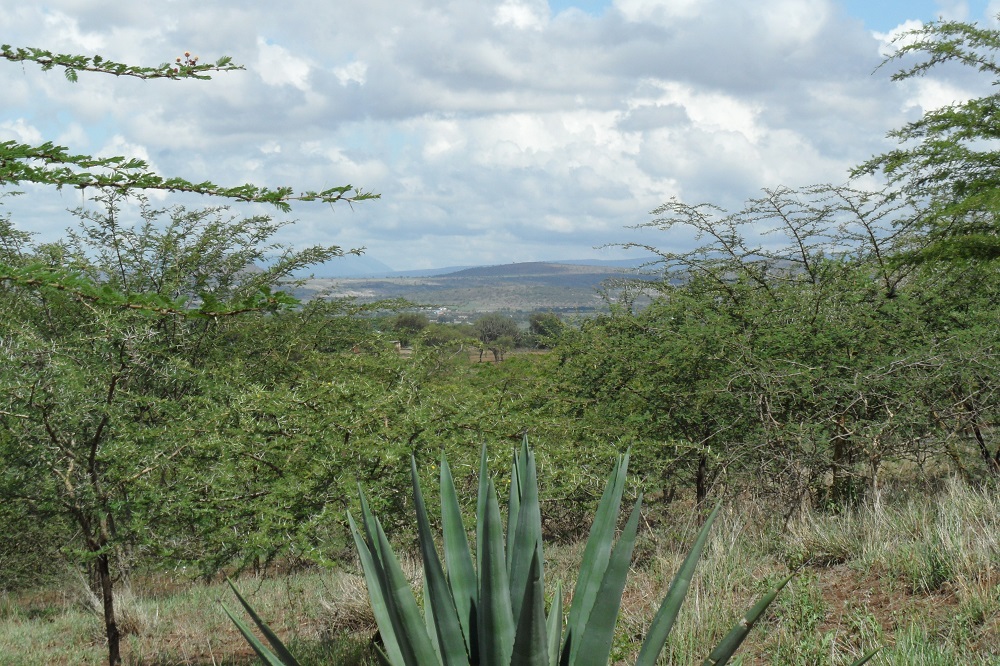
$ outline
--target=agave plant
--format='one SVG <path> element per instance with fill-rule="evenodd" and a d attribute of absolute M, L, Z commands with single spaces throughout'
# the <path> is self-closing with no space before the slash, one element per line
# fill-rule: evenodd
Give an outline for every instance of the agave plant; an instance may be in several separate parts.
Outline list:
<path fill-rule="evenodd" d="M 361 492 L 361 527 L 348 515 L 384 648 L 377 650 L 380 662 L 389 666 L 588 666 L 608 664 L 614 631 L 636 538 L 642 498 L 638 497 L 620 535 L 615 539 L 629 460 L 628 453 L 618 458 L 612 470 L 591 529 L 568 615 L 564 617 L 562 587 L 557 583 L 548 614 L 545 607 L 541 521 L 535 460 L 525 438 L 512 466 L 505 538 L 496 490 L 488 472 L 484 448 L 480 465 L 475 551 L 470 548 L 448 462 L 442 458 L 440 476 L 442 538 L 444 565 L 439 558 L 420 486 L 415 461 L 411 459 L 411 472 L 424 577 L 422 612 L 381 525 Z M 678 571 L 648 631 L 635 662 L 637 666 L 653 666 L 665 644 L 692 579 L 693 573 L 719 509 L 717 504 L 698 534 L 694 545 Z M 791 576 L 766 593 L 729 632 L 703 662 L 703 666 L 725 665 Z M 233 587 L 234 592 L 269 642 L 270 649 L 257 639 L 246 625 L 225 609 L 266 665 L 297 666 L 294 657 Z M 874 651 L 854 664 L 859 666 L 874 657 Z"/>

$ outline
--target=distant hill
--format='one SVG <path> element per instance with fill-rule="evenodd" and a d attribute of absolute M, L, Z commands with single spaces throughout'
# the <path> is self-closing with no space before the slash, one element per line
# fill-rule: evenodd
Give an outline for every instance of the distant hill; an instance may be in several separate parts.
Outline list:
<path fill-rule="evenodd" d="M 457 278 L 469 277 L 482 278 L 491 278 L 541 277 L 575 275 L 599 273 L 608 273 L 607 269 L 602 266 L 594 266 L 582 264 L 570 264 L 543 262 L 526 262 L 508 264 L 467 268 L 442 275 L 442 277 Z"/>
<path fill-rule="evenodd" d="M 578 259 L 556 260 L 544 262 L 524 262 L 491 266 L 473 266 L 463 265 L 426 269 L 396 271 L 386 264 L 368 255 L 347 255 L 310 269 L 309 273 L 322 278 L 393 278 L 453 275 L 466 270 L 484 270 L 495 269 L 502 272 L 502 268 L 512 266 L 518 267 L 538 265 L 569 265 L 610 268 L 633 269 L 655 259 L 650 256 L 632 259 L 605 260 L 597 259 Z"/>
<path fill-rule="evenodd" d="M 657 261 L 659 257 L 651 256 L 633 258 L 604 260 L 600 259 L 580 259 L 556 260 L 548 263 L 579 265 L 584 265 L 610 267 L 625 268 L 638 268 L 651 262 Z"/>
<path fill-rule="evenodd" d="M 368 255 L 359 255 L 347 254 L 347 255 L 333 259 L 323 264 L 310 268 L 306 273 L 329 277 L 363 277 L 391 275 L 395 272 L 392 268 Z"/>
<path fill-rule="evenodd" d="M 421 275 L 394 273 L 384 277 L 331 277 L 310 279 L 295 295 L 306 300 L 318 297 L 353 297 L 363 301 L 400 298 L 419 304 L 446 308 L 458 312 L 490 312 L 504 310 L 527 312 L 539 310 L 578 311 L 583 312 L 603 309 L 606 305 L 599 292 L 603 288 L 629 280 L 651 278 L 639 274 L 634 268 L 580 263 L 526 262 L 499 265 L 461 268 L 441 274 Z M 644 260 L 635 260 L 634 265 L 642 264 Z"/>

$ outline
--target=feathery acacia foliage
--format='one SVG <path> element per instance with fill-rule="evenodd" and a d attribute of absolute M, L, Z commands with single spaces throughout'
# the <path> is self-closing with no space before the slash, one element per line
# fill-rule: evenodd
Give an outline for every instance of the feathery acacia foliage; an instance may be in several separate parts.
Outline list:
<path fill-rule="evenodd" d="M 914 64 L 909 64 L 892 75 L 894 82 L 922 76 L 950 62 L 970 67 L 989 77 L 994 89 L 993 93 L 926 111 L 920 118 L 890 132 L 887 136 L 899 142 L 900 147 L 873 157 L 854 169 L 853 175 L 882 173 L 899 194 L 921 202 L 921 213 L 912 226 L 927 237 L 922 251 L 906 255 L 909 261 L 980 259 L 992 260 L 1000 257 L 996 217 L 1000 207 L 1000 154 L 995 141 L 1000 137 L 1000 92 L 996 91 L 1000 70 L 996 55 L 1000 48 L 1000 30 L 956 21 L 936 21 L 899 36 L 899 47 L 886 62 L 907 61 L 914 55 L 922 58 Z"/>

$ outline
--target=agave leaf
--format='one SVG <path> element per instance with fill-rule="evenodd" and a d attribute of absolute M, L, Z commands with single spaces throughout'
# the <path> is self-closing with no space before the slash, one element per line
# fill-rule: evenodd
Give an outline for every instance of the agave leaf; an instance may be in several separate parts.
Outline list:
<path fill-rule="evenodd" d="M 247 602 L 239 592 L 231 580 L 227 578 L 227 582 L 239 601 L 270 644 L 281 663 L 287 666 L 297 666 L 297 662 L 280 640 Z M 252 634 L 248 635 L 244 629 L 245 625 L 239 621 L 224 607 L 227 613 L 234 621 L 249 641 Z M 250 641 L 253 646 L 254 641 Z"/>
<path fill-rule="evenodd" d="M 371 606 L 389 659 L 394 665 L 401 666 L 405 661 L 396 634 L 396 627 L 399 623 L 393 621 L 393 617 L 383 591 L 384 586 L 381 580 L 382 576 L 380 565 L 376 562 L 371 545 L 362 536 L 349 510 L 347 516 L 365 576 Z M 367 503 L 362 503 L 363 510 L 367 508 Z"/>
<path fill-rule="evenodd" d="M 870 660 L 884 648 L 880 647 L 872 650 L 857 661 L 852 664 L 852 666 L 861 666 L 866 663 Z"/>
<path fill-rule="evenodd" d="M 381 666 L 394 666 L 393 664 L 385 654 L 379 647 L 380 646 L 374 645 L 377 660 Z"/>
<path fill-rule="evenodd" d="M 542 565 L 538 549 L 532 549 L 532 556 L 526 588 L 522 594 L 523 600 L 522 610 L 518 618 L 515 635 L 511 663 L 520 666 L 549 666 L 549 651 L 544 604 L 544 589 L 542 579 Z"/>
<path fill-rule="evenodd" d="M 727 663 L 746 637 L 752 627 L 762 615 L 766 609 L 774 600 L 777 595 L 795 574 L 791 574 L 774 587 L 759 600 L 720 642 L 705 660 L 701 666 L 721 666 Z"/>
<path fill-rule="evenodd" d="M 397 646 L 401 655 L 400 666 L 413 666 L 436 663 L 436 658 L 408 582 L 389 544 L 380 522 L 371 512 L 363 492 L 359 487 L 363 520 L 369 549 L 375 566 L 376 578 L 380 587 Z"/>
<path fill-rule="evenodd" d="M 361 517 L 365 535 L 365 540 L 371 552 L 372 556 L 376 558 L 376 561 L 381 562 L 381 557 L 380 546 L 376 537 L 376 531 L 375 527 L 376 519 L 368 504 L 366 496 L 360 484 L 358 486 L 359 498 L 362 512 Z"/>
<path fill-rule="evenodd" d="M 521 612 L 521 605 L 530 576 L 531 561 L 535 557 L 543 564 L 541 521 L 538 493 L 537 474 L 534 455 L 527 449 L 526 440 L 522 449 L 518 474 L 520 482 L 521 499 L 517 525 L 513 531 L 516 535 L 514 545 L 508 544 L 508 560 L 511 560 L 510 575 L 510 588 L 513 617 L 518 618 Z M 538 572 L 544 584 L 544 576 L 541 567 Z"/>
<path fill-rule="evenodd" d="M 438 659 L 410 586 L 388 541 L 379 521 L 376 518 L 375 525 L 380 546 L 381 564 L 385 586 L 384 591 L 394 618 L 394 622 L 398 622 L 396 633 L 407 666 L 425 666 L 438 663 Z"/>
<path fill-rule="evenodd" d="M 578 635 L 578 649 L 571 663 L 575 666 L 603 666 L 607 664 L 611 649 L 615 627 L 625 585 L 631 562 L 641 510 L 642 498 L 640 494 L 613 552 L 602 580 L 598 596 L 582 633 Z"/>
<path fill-rule="evenodd" d="M 509 585 L 506 570 L 502 529 L 495 488 L 489 479 L 487 483 L 486 509 L 479 519 L 483 524 L 482 562 L 480 572 L 480 595 L 478 634 L 480 646 L 480 665 L 485 666 L 510 666 L 511 652 L 514 635 L 514 623 L 510 603 Z"/>
<path fill-rule="evenodd" d="M 290 662 L 283 662 L 260 641 L 252 632 L 247 625 L 238 618 L 223 604 L 222 607 L 225 612 L 234 623 L 263 663 L 267 666 L 292 666 L 298 664 L 294 660 Z"/>
<path fill-rule="evenodd" d="M 563 612 L 562 585 L 560 580 L 556 585 L 555 595 L 550 610 L 547 622 L 548 648 L 549 662 L 550 666 L 557 666 L 559 659 L 562 634 Z"/>
<path fill-rule="evenodd" d="M 465 640 L 453 598 L 436 550 L 428 516 L 420 487 L 415 458 L 411 457 L 411 472 L 414 501 L 416 509 L 420 547 L 424 568 L 424 591 L 430 603 L 425 605 L 425 615 L 430 636 L 436 636 L 442 663 L 446 666 L 467 666 L 469 662 L 465 647 Z"/>
<path fill-rule="evenodd" d="M 477 604 L 478 586 L 467 535 L 462 521 L 460 508 L 451 472 L 446 460 L 442 455 L 440 480 L 442 507 L 442 526 L 444 550 L 448 576 L 454 602 L 471 662 L 478 662 L 475 620 L 475 609 Z"/>
<path fill-rule="evenodd" d="M 721 500 L 716 506 L 697 535 L 694 545 L 677 572 L 644 640 L 636 662 L 636 666 L 654 666 L 657 659 L 669 635 L 677 615 L 689 588 L 696 565 L 704 548 L 708 535 L 721 507 Z"/>
<path fill-rule="evenodd" d="M 421 587 L 424 611 L 423 616 L 426 631 L 436 654 L 439 662 L 442 661 L 440 642 L 438 634 L 430 596 L 429 587 L 425 576 L 424 583 Z"/>
<path fill-rule="evenodd" d="M 483 568 L 482 560 L 483 552 L 485 522 L 484 518 L 487 512 L 488 497 L 489 491 L 489 473 L 487 465 L 487 455 L 486 446 L 484 445 L 481 452 L 476 514 L 477 518 L 476 531 L 476 569 L 481 579 Z"/>
<path fill-rule="evenodd" d="M 567 656 L 569 663 L 573 663 L 585 625 L 594 606 L 604 573 L 607 568 L 615 533 L 626 478 L 629 456 L 627 452 L 624 457 L 619 457 L 612 470 L 596 514 L 585 549 L 579 575 L 575 587 L 567 625 L 566 648 L 570 649 Z"/>
<path fill-rule="evenodd" d="M 511 468 L 511 478 L 509 492 L 507 520 L 506 565 L 509 577 L 511 573 L 512 564 L 516 549 L 516 529 L 519 519 L 521 498 L 523 493 L 522 486 L 525 480 L 522 471 L 522 454 L 515 452 Z"/>

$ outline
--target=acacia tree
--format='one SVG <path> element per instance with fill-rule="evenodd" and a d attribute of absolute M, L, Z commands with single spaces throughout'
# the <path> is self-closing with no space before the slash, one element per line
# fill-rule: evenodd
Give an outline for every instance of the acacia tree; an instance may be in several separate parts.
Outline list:
<path fill-rule="evenodd" d="M 430 323 L 429 319 L 425 314 L 417 312 L 404 312 L 397 315 L 392 322 L 392 329 L 398 337 L 401 345 L 406 346 L 410 345 Z"/>
<path fill-rule="evenodd" d="M 566 326 L 564 322 L 554 313 L 550 311 L 548 312 L 533 312 L 529 318 L 529 329 L 531 336 L 533 336 L 537 345 L 541 347 L 547 347 L 555 341 L 564 330 Z"/>
<path fill-rule="evenodd" d="M 906 81 L 955 65 L 974 69 L 988 79 L 993 92 L 925 112 L 921 118 L 889 133 L 889 137 L 898 141 L 899 147 L 871 158 L 854 170 L 854 175 L 882 174 L 894 190 L 893 196 L 921 201 L 919 214 L 895 227 L 895 231 L 909 234 L 914 241 L 894 258 L 895 263 L 919 266 L 919 277 L 926 286 L 923 313 L 926 324 L 934 329 L 942 343 L 941 379 L 936 388 L 928 385 L 927 392 L 936 396 L 932 408 L 943 429 L 958 439 L 972 437 L 988 470 L 1000 474 L 1000 445 L 989 441 L 995 422 L 993 368 L 996 351 L 996 326 L 988 323 L 999 305 L 997 272 L 1000 255 L 1000 125 L 1000 63 L 996 60 L 1000 45 L 1000 30 L 956 21 L 936 21 L 900 36 L 900 46 L 884 64 L 901 62 L 904 66 L 892 75 L 893 81 Z"/>
<path fill-rule="evenodd" d="M 223 474 L 211 474 L 226 457 L 218 438 L 209 436 L 209 427 L 248 391 L 261 391 L 260 374 L 231 383 L 216 380 L 232 352 L 226 345 L 235 327 L 296 302 L 274 287 L 295 270 L 343 254 L 338 246 L 295 250 L 271 244 L 270 238 L 282 225 L 264 217 L 238 219 L 222 209 L 191 211 L 176 207 L 154 211 L 140 195 L 149 190 L 198 193 L 239 202 L 264 202 L 286 212 L 292 201 L 362 201 L 376 196 L 345 186 L 301 193 L 291 187 L 223 186 L 155 174 L 142 160 L 82 156 L 48 142 L 37 145 L 0 142 L 0 186 L 30 183 L 95 191 L 101 212 L 77 210 L 82 226 L 59 244 L 35 244 L 5 218 L 0 228 L 0 291 L 5 317 L 0 327 L 2 361 L 0 419 L 1 492 L 5 500 L 35 517 L 67 519 L 80 534 L 79 560 L 92 568 L 102 604 L 110 665 L 121 663 L 120 632 L 115 612 L 114 583 L 136 551 L 167 546 L 160 529 L 218 509 L 218 495 L 192 499 L 192 485 L 228 491 L 230 502 L 247 501 L 267 491 L 234 489 Z M 203 65 L 187 54 L 173 63 L 149 68 L 114 62 L 100 56 L 86 57 L 2 45 L 0 56 L 12 62 L 33 62 L 45 69 L 62 68 L 70 82 L 87 72 L 172 81 L 240 69 L 227 58 Z M 134 225 L 123 220 L 122 203 L 132 200 L 140 204 L 140 220 Z M 265 261 L 263 271 L 248 270 Z"/>
<path fill-rule="evenodd" d="M 474 324 L 477 336 L 481 344 L 480 361 L 482 357 L 482 352 L 489 350 L 493 354 L 495 361 L 499 362 L 503 360 L 505 352 L 516 345 L 520 337 L 520 332 L 516 323 L 511 317 L 502 315 L 498 313 L 490 313 L 479 318 Z"/>
<path fill-rule="evenodd" d="M 671 201 L 653 212 L 658 218 L 645 225 L 666 231 L 686 226 L 704 240 L 702 246 L 680 254 L 642 246 L 658 256 L 662 279 L 651 284 L 653 303 L 638 313 L 623 309 L 589 323 L 571 349 L 561 344 L 564 371 L 574 374 L 597 418 L 631 425 L 643 443 L 637 454 L 648 456 L 646 468 L 658 476 L 678 471 L 693 482 L 699 500 L 704 498 L 712 481 L 723 471 L 774 479 L 768 489 L 794 502 L 804 491 L 838 506 L 851 499 L 861 477 L 873 478 L 883 458 L 902 456 L 935 428 L 917 397 L 920 362 L 929 354 L 920 318 L 912 267 L 889 260 L 906 238 L 894 232 L 895 221 L 913 214 L 909 207 L 880 195 L 829 186 L 768 191 L 736 213 Z"/>
<path fill-rule="evenodd" d="M 1000 209 L 1000 154 L 996 142 L 1000 132 L 1000 65 L 995 57 L 1000 47 L 1000 30 L 956 21 L 936 21 L 900 36 L 898 49 L 884 63 L 905 62 L 904 67 L 891 75 L 894 82 L 923 76 L 951 63 L 971 67 L 990 78 L 993 93 L 925 112 L 921 118 L 889 133 L 889 137 L 898 141 L 899 147 L 871 158 L 854 170 L 854 175 L 881 173 L 895 189 L 898 195 L 920 200 L 922 211 L 906 224 L 920 232 L 922 242 L 904 257 L 909 261 L 977 259 L 988 260 L 1000 258 L 1000 240 L 997 214 Z"/>

